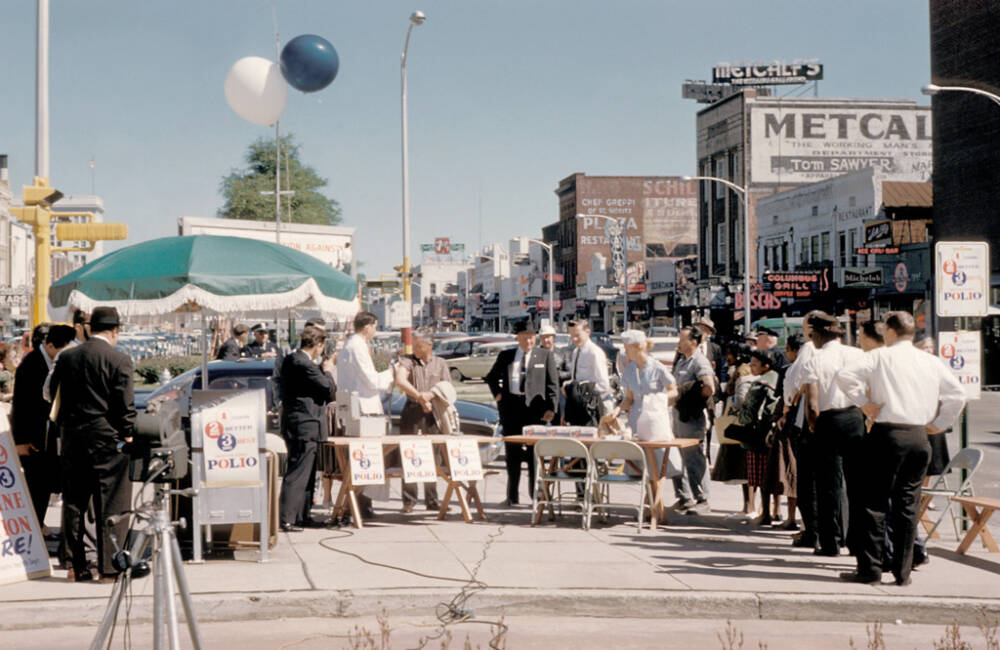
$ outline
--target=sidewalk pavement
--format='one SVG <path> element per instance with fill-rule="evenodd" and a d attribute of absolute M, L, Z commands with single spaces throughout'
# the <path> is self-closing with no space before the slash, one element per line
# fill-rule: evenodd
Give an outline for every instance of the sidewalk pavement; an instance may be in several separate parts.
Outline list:
<path fill-rule="evenodd" d="M 914 572 L 912 586 L 896 587 L 887 575 L 880 586 L 843 583 L 837 572 L 854 569 L 851 556 L 821 557 L 791 546 L 791 532 L 757 528 L 734 516 L 740 505 L 740 487 L 712 483 L 712 511 L 703 515 L 670 514 L 668 526 L 637 533 L 634 518 L 622 512 L 584 532 L 579 514 L 566 507 L 562 517 L 530 527 L 530 508 L 500 508 L 505 487 L 503 474 L 487 478 L 485 505 L 489 521 L 464 524 L 454 504 L 446 521 L 439 521 L 421 507 L 409 515 L 400 514 L 399 481 L 393 481 L 393 500 L 375 503 L 378 516 L 362 529 L 313 529 L 281 535 L 266 564 L 256 562 L 256 551 L 218 552 L 202 564 L 184 564 L 199 622 L 314 617 L 361 617 L 382 612 L 432 617 L 437 607 L 463 593 L 458 605 L 480 617 L 513 616 L 586 616 L 650 618 L 763 619 L 866 622 L 885 621 L 975 625 L 981 612 L 1000 615 L 1000 554 L 988 554 L 978 541 L 966 557 L 953 552 L 959 543 L 944 524 L 941 539 L 931 541 L 931 562 Z M 65 571 L 56 570 L 51 578 L 6 585 L 0 591 L 0 630 L 63 626 L 97 626 L 112 585 L 66 582 Z M 152 620 L 152 578 L 148 577 L 134 581 L 131 620 L 136 623 Z M 638 494 L 619 486 L 615 500 L 634 500 Z M 49 525 L 58 521 L 58 510 L 49 508 Z M 483 584 L 470 590 L 472 575 Z"/>

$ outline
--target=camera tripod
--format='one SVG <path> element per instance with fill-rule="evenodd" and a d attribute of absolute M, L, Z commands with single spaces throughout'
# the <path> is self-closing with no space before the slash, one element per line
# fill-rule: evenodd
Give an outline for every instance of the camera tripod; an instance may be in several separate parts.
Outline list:
<path fill-rule="evenodd" d="M 116 623 L 121 601 L 130 584 L 133 565 L 141 561 L 147 550 L 151 550 L 154 575 L 153 630 L 153 650 L 165 650 L 164 629 L 166 629 L 170 650 L 179 650 L 179 638 L 176 599 L 179 594 L 193 648 L 202 649 L 200 636 L 194 613 L 175 530 L 176 522 L 170 522 L 169 495 L 194 496 L 195 489 L 172 490 L 165 484 L 157 483 L 154 499 L 141 505 L 134 513 L 137 519 L 146 521 L 147 525 L 136 533 L 129 549 L 116 552 L 115 562 L 123 572 L 116 582 L 99 628 L 90 646 L 90 650 L 99 650 L 105 646 Z"/>

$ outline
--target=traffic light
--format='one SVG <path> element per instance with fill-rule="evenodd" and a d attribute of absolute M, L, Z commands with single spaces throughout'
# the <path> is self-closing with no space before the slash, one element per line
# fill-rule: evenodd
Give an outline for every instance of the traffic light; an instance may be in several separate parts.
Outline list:
<path fill-rule="evenodd" d="M 35 245 L 35 258 L 34 299 L 32 311 L 32 326 L 48 320 L 47 306 L 51 276 L 51 254 L 53 250 L 61 252 L 92 251 L 97 240 L 123 239 L 127 237 L 127 225 L 117 223 L 94 223 L 94 214 L 87 212 L 53 212 L 50 207 L 63 197 L 63 193 L 51 187 L 48 178 L 35 176 L 33 185 L 23 187 L 22 206 L 10 207 L 9 213 L 24 223 L 32 226 Z M 50 242 L 53 221 L 65 220 L 83 217 L 87 223 L 56 223 L 56 238 L 61 241 L 88 241 L 89 247 L 58 247 L 53 249 Z"/>

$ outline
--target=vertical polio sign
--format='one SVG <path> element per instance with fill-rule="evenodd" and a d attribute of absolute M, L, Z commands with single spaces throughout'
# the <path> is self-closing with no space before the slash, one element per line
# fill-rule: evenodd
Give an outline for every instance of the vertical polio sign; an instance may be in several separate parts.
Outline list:
<path fill-rule="evenodd" d="M 432 445 L 428 439 L 401 439 L 399 443 L 404 481 L 408 483 L 419 483 L 436 482 L 437 475 Z"/>
<path fill-rule="evenodd" d="M 385 483 L 385 475 L 383 451 L 381 440 L 375 439 L 368 439 L 363 438 L 356 440 L 350 440 L 349 445 L 350 467 L 352 485 L 381 485 Z"/>
<path fill-rule="evenodd" d="M 984 316 L 988 315 L 989 271 L 989 245 L 985 242 L 936 242 L 935 249 L 936 312 L 939 317 L 969 317 Z"/>
<path fill-rule="evenodd" d="M 211 486 L 257 485 L 260 480 L 258 449 L 259 442 L 255 409 L 257 396 L 251 393 L 229 397 L 219 406 L 202 409 L 199 421 L 202 428 L 205 465 L 204 485 Z"/>
<path fill-rule="evenodd" d="M 483 479 L 483 473 L 478 445 L 475 440 L 460 439 L 456 440 L 448 440 L 445 445 L 449 459 L 450 476 L 453 481 L 477 481 Z"/>
<path fill-rule="evenodd" d="M 6 418 L 0 418 L 4 422 L 0 427 L 0 585 L 51 575 L 49 557 L 26 485 L 11 433 L 6 423 Z"/>
<path fill-rule="evenodd" d="M 981 333 L 977 331 L 960 331 L 958 332 L 938 332 L 938 353 L 940 357 L 948 366 L 965 390 L 967 400 L 976 400 L 981 398 Z"/>

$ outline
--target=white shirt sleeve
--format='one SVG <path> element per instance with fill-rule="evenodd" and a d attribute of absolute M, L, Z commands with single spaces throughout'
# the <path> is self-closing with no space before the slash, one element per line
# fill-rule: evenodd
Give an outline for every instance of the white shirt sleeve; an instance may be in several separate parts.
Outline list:
<path fill-rule="evenodd" d="M 358 372 L 357 379 L 361 385 L 373 391 L 387 391 L 392 387 L 393 381 L 393 377 L 391 369 L 380 372 L 376 371 L 372 359 L 366 348 L 359 351 L 356 347 L 354 357 Z"/>
<path fill-rule="evenodd" d="M 966 401 L 965 391 L 954 375 L 943 363 L 937 363 L 939 379 L 939 395 L 940 407 L 938 415 L 932 423 L 935 428 L 945 430 L 953 426 Z"/>
<path fill-rule="evenodd" d="M 609 398 L 611 395 L 611 389 L 605 353 L 595 343 L 587 347 L 589 348 L 588 353 L 589 361 L 593 369 L 592 374 L 595 378 L 595 388 L 602 398 Z"/>

